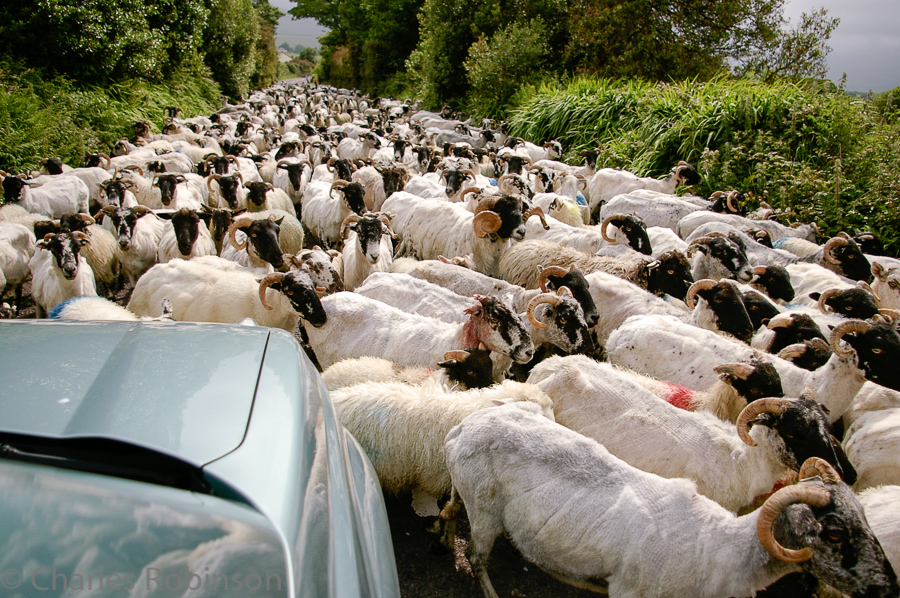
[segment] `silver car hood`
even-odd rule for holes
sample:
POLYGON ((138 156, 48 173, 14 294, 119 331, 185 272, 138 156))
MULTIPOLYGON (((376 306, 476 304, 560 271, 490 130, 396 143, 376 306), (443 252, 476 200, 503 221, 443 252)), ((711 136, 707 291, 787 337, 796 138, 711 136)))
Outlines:
POLYGON ((245 434, 269 335, 268 328, 233 326, 126 322, 70 323, 56 321, 6 322, 0 329, 0 360, 4 391, 10 400, 0 401, 0 420, 4 431, 53 438, 110 438, 153 449, 200 467, 237 449, 245 434))

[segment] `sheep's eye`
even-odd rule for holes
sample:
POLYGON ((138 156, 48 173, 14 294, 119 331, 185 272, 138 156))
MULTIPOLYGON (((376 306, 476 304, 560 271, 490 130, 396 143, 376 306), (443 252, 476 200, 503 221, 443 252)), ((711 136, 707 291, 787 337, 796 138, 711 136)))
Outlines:
POLYGON ((669 269, 668 271, 667 269, 667 273, 670 275, 674 275, 674 271, 673 269, 669 269))
POLYGON ((854 306, 847 306, 844 308, 848 311, 852 311, 853 307, 854 306))
POLYGON ((251 233, 251 236, 255 238, 256 236, 257 238, 257 233, 251 233))
POLYGON ((874 354, 879 355, 883 353, 883 349, 879 348, 874 348, 870 351, 874 354))
POLYGON ((829 540, 836 542, 842 541, 843 537, 843 531, 836 529, 829 529, 826 533, 829 540))

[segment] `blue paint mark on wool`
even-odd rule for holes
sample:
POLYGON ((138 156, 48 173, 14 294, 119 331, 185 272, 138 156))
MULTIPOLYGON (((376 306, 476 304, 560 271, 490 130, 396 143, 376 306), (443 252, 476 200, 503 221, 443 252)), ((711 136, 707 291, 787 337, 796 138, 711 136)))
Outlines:
POLYGON ((576 201, 579 205, 586 206, 588 205, 584 196, 581 192, 577 192, 576 197, 576 201))
POLYGON ((492 178, 490 178, 489 181, 490 185, 497 186, 497 180, 492 178))
POLYGON ((777 239, 773 244, 773 248, 778 249, 779 249, 792 237, 784 237, 777 239))
POLYGON ((80 299, 80 297, 75 297, 64 301, 60 303, 50 310, 47 316, 48 319, 60 319, 61 313, 62 310, 71 303, 80 299))

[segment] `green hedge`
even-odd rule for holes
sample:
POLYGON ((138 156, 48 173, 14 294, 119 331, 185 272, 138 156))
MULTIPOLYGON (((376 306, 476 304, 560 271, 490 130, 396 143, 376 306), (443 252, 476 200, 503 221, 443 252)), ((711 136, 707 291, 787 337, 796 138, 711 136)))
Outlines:
POLYGON ((681 159, 696 165, 704 179, 696 190, 705 196, 716 190, 738 189, 747 195, 753 207, 767 200, 785 221, 814 221, 828 234, 866 229, 880 233, 893 256, 900 252, 900 212, 896 210, 900 197, 900 126, 893 97, 899 89, 871 100, 851 97, 829 85, 764 84, 748 80, 720 79, 702 83, 687 81, 668 85, 585 77, 563 84, 549 84, 520 90, 510 118, 511 133, 539 142, 558 138, 575 162, 579 149, 600 146, 599 166, 624 168, 642 176, 662 176, 681 159))
POLYGON ((154 132, 160 132, 167 106, 180 106, 186 117, 211 114, 219 108, 220 90, 215 82, 207 78, 182 76, 160 85, 136 80, 98 87, 79 88, 63 77, 44 81, 40 75, 32 71, 12 75, 0 66, 0 169, 14 173, 36 168, 46 157, 60 157, 69 165, 80 166, 85 152, 109 152, 117 139, 133 136, 132 125, 134 121, 144 120, 154 125, 154 132))

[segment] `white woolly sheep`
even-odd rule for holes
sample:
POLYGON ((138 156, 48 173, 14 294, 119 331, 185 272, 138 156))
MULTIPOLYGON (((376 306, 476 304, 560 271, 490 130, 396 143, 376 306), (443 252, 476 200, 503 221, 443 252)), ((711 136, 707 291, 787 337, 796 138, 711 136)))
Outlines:
MULTIPOLYGON (((505 533, 524 557, 563 581, 621 598, 684 596, 703 598, 751 595, 789 572, 804 570, 853 595, 889 595, 898 591, 897 579, 866 522, 858 501, 832 468, 816 459, 803 469, 821 478, 778 491, 758 510, 738 518, 699 494, 690 481, 664 479, 625 464, 599 444, 540 416, 535 408, 516 404, 476 412, 448 433, 444 449, 454 488, 449 502, 440 517, 452 522, 464 502, 472 532, 467 556, 487 598, 497 598, 487 573, 487 558, 497 536, 505 533), (819 532, 833 516, 847 532, 833 539, 819 532), (851 563, 841 559, 846 550, 859 557, 851 563), (775 537, 787 544, 803 550, 786 549, 775 537), (827 510, 814 512, 810 507, 827 506, 827 510)), ((452 525, 447 525, 447 544, 452 546, 452 525)))
POLYGON ((79 255, 80 248, 89 242, 88 236, 80 232, 48 234, 44 238, 36 243, 36 250, 29 263, 32 276, 32 296, 34 300, 36 314, 39 319, 59 303, 76 296, 97 296, 96 287, 93 272, 83 256, 79 255))

